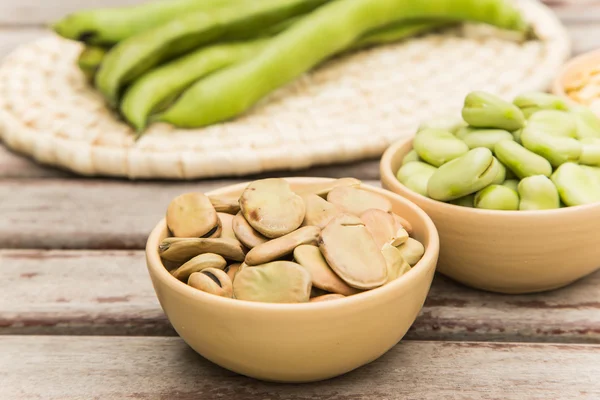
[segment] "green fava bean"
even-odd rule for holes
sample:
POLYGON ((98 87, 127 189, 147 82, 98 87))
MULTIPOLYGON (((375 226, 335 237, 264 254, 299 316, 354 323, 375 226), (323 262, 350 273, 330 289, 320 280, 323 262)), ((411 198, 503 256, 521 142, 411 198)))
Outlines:
POLYGON ((572 115, 564 111, 552 110, 542 110, 533 114, 529 119, 527 125, 526 130, 548 135, 576 138, 576 127, 575 120, 572 115))
POLYGON ((507 179, 501 184, 515 191, 516 192, 518 192, 518 188, 519 180, 513 179, 507 179))
POLYGON ((512 134, 514 141, 520 144, 521 144, 521 139, 522 129, 520 129, 512 132, 512 134))
POLYGON ((538 132, 534 130, 530 130, 528 125, 523 131, 521 138, 522 143, 525 148, 547 159, 553 167, 557 167, 566 162, 578 162, 582 151, 582 145, 578 140, 571 137, 555 136, 538 132))
POLYGON ((458 198, 451 201, 449 202, 452 204, 460 206, 473 208, 474 206, 474 194, 469 194, 469 195, 458 198))
POLYGON ((417 161, 421 161, 421 160, 416 151, 414 149, 407 153, 406 155, 403 159, 402 161, 402 165, 404 165, 411 162, 417 161))
POLYGON ((568 111, 569 108, 565 100, 558 96, 543 92, 527 92, 519 95, 513 100, 513 104, 514 104, 521 109, 526 118, 528 118, 533 114, 541 110, 557 110, 568 111))
POLYGON ((475 194, 474 203, 475 208, 498 210, 519 210, 519 196, 515 191, 505 186, 492 184, 488 186, 475 194))
POLYGON ((580 140, 582 147, 582 151, 579 160, 581 164, 600 167, 600 138, 585 138, 580 140))
POLYGON ((509 132, 505 130, 495 129, 473 129, 467 132, 462 131, 462 137, 456 136, 465 142, 470 149, 481 147, 485 147, 491 150, 493 150, 496 143, 502 140, 513 140, 513 135, 509 132))
POLYGON ((462 114, 463 119, 471 126, 481 128, 493 128, 512 131, 523 128, 525 122, 525 118, 521 110, 513 104, 505 101, 499 97, 492 94, 480 91, 476 91, 468 94, 465 99, 462 114))
POLYGON ((467 125, 464 120, 460 118, 453 115, 443 115, 424 122, 420 124, 419 129, 418 127, 417 132, 427 129, 433 129, 442 130, 450 132, 454 134, 459 130, 463 128, 467 125))
POLYGON ((399 169, 396 175, 398 181, 410 189, 424 196, 427 196, 427 188, 428 182, 432 175, 436 172, 437 168, 423 162, 416 161, 404 165, 399 169))
POLYGON ((600 120, 588 107, 580 105, 571 106, 570 112, 573 116, 576 126, 576 136, 578 139, 591 138, 600 138, 600 120))
POLYGON ((519 210, 540 210, 560 208, 560 198, 556 187, 549 178, 543 175, 537 175, 524 178, 518 185, 518 192, 520 199, 519 210))
POLYGON ((592 177, 599 182, 600 182, 600 168, 598 167, 594 167, 583 165, 581 165, 581 168, 592 177))
POLYGON ((485 148, 477 148, 470 151, 464 155, 445 164, 438 168, 436 172, 430 177, 428 184, 428 196, 433 199, 441 201, 447 201, 456 199, 478 191, 491 184, 498 177, 500 166, 500 162, 494 157, 489 149, 485 148))
POLYGON ((492 182, 492 184, 501 184, 505 181, 507 172, 506 168, 502 163, 498 162, 498 171, 496 176, 492 182))
POLYGON ((499 141, 494 147, 494 152, 497 158, 519 178, 521 179, 528 176, 537 175, 544 175, 549 177, 552 172, 552 167, 549 161, 543 157, 527 149, 514 141, 499 141))
POLYGON ((600 181, 594 179, 592 175, 581 166, 570 162, 562 164, 552 175, 551 180, 555 185, 562 201, 568 206, 574 206, 600 202, 600 181))
POLYGON ((463 155, 469 151, 468 146, 462 141, 456 137, 451 133, 447 131, 436 129, 427 129, 417 133, 413 141, 413 146, 419 157, 434 166, 438 167, 454 159, 463 155))

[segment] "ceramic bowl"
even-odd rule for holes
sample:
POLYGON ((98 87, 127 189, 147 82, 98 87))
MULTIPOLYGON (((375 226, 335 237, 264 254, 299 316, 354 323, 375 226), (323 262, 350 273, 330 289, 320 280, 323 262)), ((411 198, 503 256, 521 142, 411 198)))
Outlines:
MULTIPOLYGON (((567 95, 565 88, 573 82, 576 82, 580 80, 582 76, 593 70, 597 71, 600 66, 600 50, 595 50, 581 54, 571 59, 564 65, 556 76, 552 84, 552 92, 557 95, 566 98, 572 103, 576 103, 575 99, 572 98, 567 95)), ((600 117, 600 108, 596 107, 590 108, 600 117)))
MULTIPOLYGON (((157 249, 160 241, 168 235, 165 220, 161 220, 149 236, 146 249, 147 265, 157 297, 171 324, 183 340, 198 353, 210 361, 234 372, 262 380, 281 382, 310 382, 334 377, 353 370, 378 358, 400 341, 414 321, 421 309, 429 290, 434 273, 439 251, 439 241, 437 231, 431 219, 419 208, 406 199, 385 190, 364 185, 364 189, 380 194, 391 200, 394 211, 409 221, 414 229, 413 236, 424 244, 426 251, 421 260, 405 275, 385 286, 342 299, 325 302, 296 304, 270 304, 223 298, 202 292, 190 287, 171 276, 161 262, 157 249)), ((239 196, 248 183, 230 186, 208 193, 239 196)), ((329 178, 287 178, 294 189, 329 178)))
POLYGON ((545 291, 565 286, 599 269, 600 265, 600 248, 596 234, 598 221, 600 221, 600 204, 596 204, 541 211, 508 211, 476 209, 439 202, 416 193, 399 183, 395 176, 404 156, 412 149, 412 137, 395 143, 386 150, 381 160, 380 169, 382 186, 412 201, 424 210, 434 221, 440 236, 440 253, 437 271, 468 286, 489 291, 514 294, 545 291))

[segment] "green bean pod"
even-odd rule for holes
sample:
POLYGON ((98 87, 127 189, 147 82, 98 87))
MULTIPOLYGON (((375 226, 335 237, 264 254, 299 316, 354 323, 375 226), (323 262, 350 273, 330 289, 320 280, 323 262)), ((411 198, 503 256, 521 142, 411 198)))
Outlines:
POLYGON ((521 110, 516 106, 493 94, 481 91, 475 91, 468 94, 465 98, 462 113, 463 118, 470 126, 478 128, 484 128, 501 129, 509 131, 520 129, 525 125, 525 118, 521 110))
POLYGON ((600 167, 600 138, 585 138, 580 140, 582 147, 581 156, 580 154, 579 163, 582 164, 592 166, 600 167))
POLYGON ((519 210, 519 196, 515 191, 505 186, 493 184, 486 187, 475 194, 474 201, 474 208, 497 210, 519 210))
POLYGON ((467 128, 463 128, 456 132, 456 136, 460 139, 471 149, 478 147, 485 147, 491 150, 493 150, 496 143, 502 140, 513 140, 513 136, 509 131, 498 129, 487 129, 467 128))
POLYGON ((524 178, 524 179, 519 182, 517 190, 520 197, 520 201, 519 210, 539 210, 560 208, 560 199, 557 188, 549 178, 543 175, 537 175, 524 178))
POLYGON ((65 38, 84 42, 88 44, 101 45, 113 45, 136 34, 164 23, 175 17, 198 11, 209 12, 227 6, 244 3, 240 0, 165 0, 161 1, 151 1, 144 4, 132 6, 86 10, 75 12, 59 20, 51 26, 56 33, 65 38))
POLYGON ((418 21, 412 22, 403 21, 371 31, 361 38, 357 40, 357 42, 351 46, 352 50, 362 49, 371 46, 393 43, 405 38, 427 32, 436 29, 452 25, 452 22, 440 21, 418 21))
POLYGON ((419 157, 434 166, 438 167, 451 160, 461 156, 469 151, 468 146, 462 141, 449 132, 438 129, 426 129, 417 133, 413 141, 413 146, 419 157))
POLYGON ((576 136, 578 139, 593 138, 600 138, 600 120, 587 106, 575 105, 570 108, 570 112, 573 116, 576 126, 576 136))
POLYGON ((571 162, 567 162, 559 166, 550 178, 557 188, 561 199, 566 206, 575 206, 600 202, 600 181, 594 179, 590 173, 583 169, 583 167, 571 162))
POLYGON ((106 48, 98 46, 86 46, 82 51, 77 59, 77 63, 80 69, 85 75, 88 81, 92 82, 105 54, 106 54, 107 50, 106 48))
POLYGON ((476 192, 491 184, 498 177, 500 166, 499 162, 488 148, 476 148, 461 156, 441 166, 437 170, 430 178, 428 184, 428 196, 433 199, 441 201, 447 201, 456 199, 476 192))
POLYGON ((428 196, 427 190, 428 182, 432 175, 436 172, 437 168, 423 162, 417 161, 404 164, 397 172, 396 177, 398 181, 410 189, 424 196, 428 196))
POLYGON ((201 127, 230 119, 246 111, 271 92, 295 79, 330 57, 345 50, 368 32, 403 19, 428 19, 443 18, 447 20, 468 20, 491 24, 500 27, 524 32, 530 29, 518 9, 508 2, 496 0, 430 0, 422 3, 409 0, 345 0, 330 2, 312 12, 275 38, 260 55, 249 60, 218 72, 200 81, 187 90, 178 101, 157 119, 181 127, 201 127))
POLYGON ((121 112, 125 119, 139 131, 144 129, 150 115, 161 105, 174 98, 197 80, 217 70, 241 61, 257 54, 268 42, 267 37, 253 41, 224 43, 203 47, 187 55, 153 69, 132 83, 124 93, 120 106, 121 112))
POLYGON ((553 167, 557 167, 566 162, 578 162, 582 151, 582 145, 578 140, 571 137, 549 135, 531 129, 528 125, 523 131, 521 138, 524 147, 529 150, 547 159, 553 167))
POLYGON ((549 161, 543 157, 527 149, 515 142, 510 140, 497 142, 494 148, 494 152, 497 158, 520 179, 534 175, 544 175, 549 177, 552 173, 552 167, 549 161))
POLYGON ((569 107, 565 100, 558 96, 543 92, 525 92, 517 96, 513 101, 514 104, 521 109, 526 118, 528 118, 533 114, 541 110, 557 110, 568 111, 569 107))
POLYGON ((312 10, 328 0, 262 0, 255 2, 242 2, 234 6, 221 8, 209 13, 200 11, 176 17, 163 24, 137 34, 117 44, 106 55, 96 75, 95 84, 111 106, 117 105, 121 88, 125 85, 160 63, 167 61, 220 38, 225 35, 229 37, 243 39, 248 37, 257 36, 257 32, 267 27, 312 10))

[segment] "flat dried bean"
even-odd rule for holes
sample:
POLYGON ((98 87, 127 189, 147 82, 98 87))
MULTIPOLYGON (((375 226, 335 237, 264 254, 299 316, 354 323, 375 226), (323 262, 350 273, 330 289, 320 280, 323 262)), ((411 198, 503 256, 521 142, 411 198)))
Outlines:
POLYGON ((244 261, 249 266, 264 264, 278 259, 293 252, 296 247, 305 244, 316 244, 321 230, 320 228, 313 226, 307 226, 298 229, 288 234, 259 245, 251 249, 247 254, 244 261))
POLYGON ((343 211, 359 216, 365 211, 372 208, 379 209, 387 212, 391 211, 392 207, 391 202, 385 197, 375 193, 357 188, 349 187, 337 187, 327 194, 327 201, 336 205, 343 211))

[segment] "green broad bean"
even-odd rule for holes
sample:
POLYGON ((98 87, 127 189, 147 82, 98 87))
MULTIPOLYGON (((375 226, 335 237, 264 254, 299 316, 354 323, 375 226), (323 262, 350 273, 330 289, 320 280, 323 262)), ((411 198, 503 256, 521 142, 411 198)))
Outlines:
POLYGON ((426 129, 417 133, 413 141, 413 147, 419 157, 434 166, 438 167, 468 152, 469 148, 465 143, 456 137, 450 132, 438 129, 426 129))
POLYGON ((600 167, 600 138, 593 138, 589 137, 587 138, 579 139, 582 145, 582 149, 581 154, 579 159, 579 163, 586 165, 600 167))
POLYGON ((521 129, 525 123, 525 118, 521 110, 515 105, 504 100, 497 96, 490 93, 479 91, 475 91, 468 94, 465 99, 462 111, 462 117, 467 123, 473 127, 482 128, 492 128, 510 131, 521 129))
POLYGON ((505 130, 495 129, 476 129, 469 132, 461 132, 462 136, 460 139, 464 141, 470 149, 478 147, 485 147, 491 150, 493 150, 496 143, 502 140, 513 140, 513 135, 509 132, 505 130))
POLYGON ((245 112, 271 92, 295 79, 329 58, 345 50, 368 32, 402 20, 433 20, 438 19, 480 22, 515 31, 529 33, 531 29, 519 9, 509 2, 494 0, 430 0, 426 2, 417 2, 410 0, 345 0, 341 1, 331 1, 308 14, 276 37, 263 52, 249 60, 213 74, 190 87, 176 102, 157 119, 181 127, 200 127, 231 119, 245 112))
POLYGON ((534 131, 541 134, 564 137, 568 137, 575 138, 577 133, 575 121, 573 115, 565 111, 551 110, 541 110, 531 115, 527 123, 526 129, 530 131, 534 131))
POLYGON ((594 179, 592 175, 577 164, 572 162, 568 162, 559 166, 552 175, 551 178, 557 189, 561 199, 566 206, 574 206, 600 202, 600 181, 594 179))
POLYGON ((492 184, 497 184, 499 185, 503 183, 506 179, 507 169, 502 163, 498 161, 498 171, 496 176, 492 182, 492 184))
POLYGON ((598 181, 600 184, 600 169, 599 167, 595 167, 583 165, 580 165, 581 168, 592 177, 598 181))
POLYGON ((474 198, 474 208, 497 210, 519 210, 519 196, 515 191, 505 186, 492 184, 477 192, 474 198))
POLYGON ((404 165, 410 162, 418 161, 422 161, 415 150, 414 149, 407 153, 406 155, 403 159, 402 161, 402 165, 404 165))
POLYGON ((523 131, 521 138, 522 143, 525 148, 543 157, 549 161, 551 165, 555 168, 566 162, 578 162, 582 151, 582 143, 572 137, 556 136, 545 134, 535 130, 530 130, 528 125, 523 131))
POLYGON ((264 38, 245 42, 232 42, 203 47, 191 53, 160 66, 145 74, 131 84, 124 94, 120 106, 121 112, 125 119, 139 131, 144 129, 151 114, 159 107, 175 97, 197 80, 215 71, 255 55, 268 43, 268 38, 264 38))
POLYGON ((460 206, 473 208, 474 206, 474 199, 475 195, 473 194, 469 194, 469 195, 461 197, 457 199, 452 200, 448 203, 460 206))
POLYGON ((527 149, 521 145, 513 141, 508 140, 497 142, 494 148, 494 153, 497 158, 520 179, 534 175, 544 175, 549 177, 552 173, 552 167, 549 161, 543 157, 527 149))
POLYGON ((164 23, 175 17, 198 11, 208 12, 231 5, 238 5, 244 2, 238 0, 172 0, 168 1, 151 1, 147 3, 133 6, 84 10, 70 14, 54 23, 51 27, 57 34, 65 38, 84 42, 88 44, 103 45, 112 45, 124 40, 136 34, 164 23))
POLYGON ((540 210, 560 208, 560 199, 557 188, 549 178, 543 175, 536 175, 527 177, 520 181, 517 188, 520 199, 519 210, 540 210))
POLYGON ((507 179, 501 184, 515 191, 516 192, 518 192, 518 185, 520 181, 516 179, 507 179))
POLYGON ((436 172, 437 168, 423 162, 415 161, 404 165, 397 171, 396 177, 398 181, 410 189, 424 196, 428 196, 427 188, 429 179, 436 172))
POLYGON ((423 122, 418 126, 417 132, 428 129, 434 129, 447 131, 454 134, 457 134, 457 132, 465 128, 467 125, 462 118, 451 115, 441 115, 429 120, 423 122))
MULTIPOLYGON (((175 17, 167 22, 141 32, 115 45, 106 55, 96 75, 95 84, 111 106, 116 107, 118 102, 121 88, 158 64, 176 57, 214 41, 225 35, 239 39, 256 36, 256 32, 300 14, 313 10, 327 0, 263 0, 256 2, 243 2, 230 7, 219 8, 210 13, 199 11, 175 17)), ((249 90, 246 86, 242 90, 249 90)))
POLYGON ((519 94, 513 101, 514 104, 521 109, 526 118, 528 118, 533 114, 541 110, 557 110, 568 111, 569 107, 564 99, 558 96, 543 92, 528 92, 519 94))
POLYGON ((522 144, 521 140, 521 136, 522 132, 523 129, 519 129, 514 131, 513 130, 512 134, 514 141, 518 143, 518 144, 522 144))
POLYGON ((578 139, 591 138, 600 138, 600 120, 588 107, 580 105, 571 106, 570 112, 573 116, 576 126, 576 135, 578 139))
POLYGON ((498 177, 500 166, 500 162, 495 158, 490 150, 486 148, 476 148, 457 158, 439 167, 430 178, 428 184, 428 196, 433 199, 441 201, 447 201, 456 199, 476 192, 491 184, 498 177))

